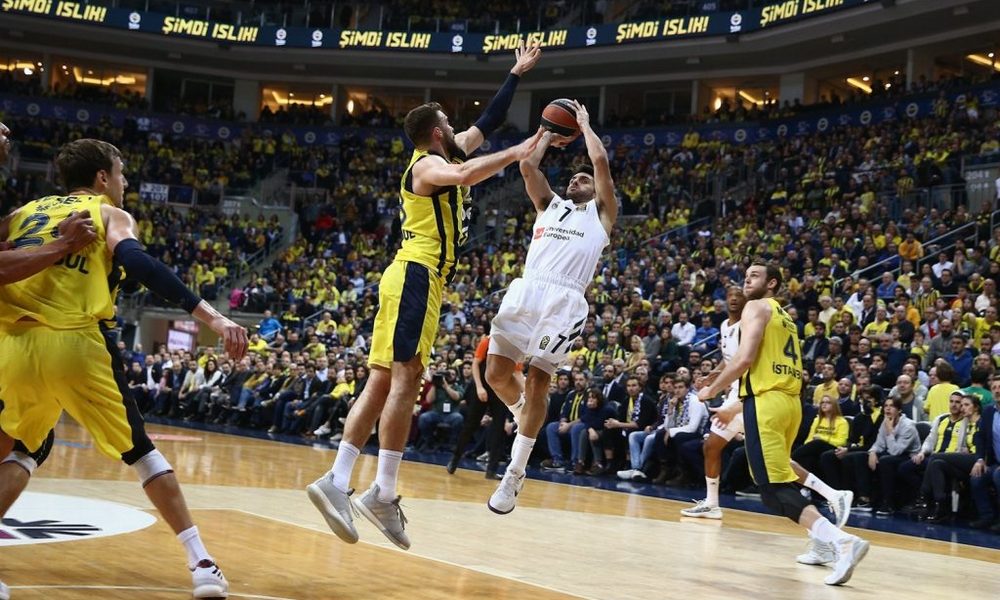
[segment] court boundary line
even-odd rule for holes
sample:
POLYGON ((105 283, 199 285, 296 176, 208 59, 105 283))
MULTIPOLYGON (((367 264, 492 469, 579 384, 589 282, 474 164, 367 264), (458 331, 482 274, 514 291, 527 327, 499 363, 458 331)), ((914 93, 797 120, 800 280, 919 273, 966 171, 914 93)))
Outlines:
MULTIPOLYGON (((9 586, 11 590, 94 590, 148 592, 158 592, 177 593, 190 595, 191 590, 186 588, 174 588, 155 586, 128 586, 106 585, 76 585, 63 584, 59 585, 13 585, 9 586)), ((244 598, 252 600, 297 600, 289 597, 239 593, 229 591, 229 597, 244 598)))
MULTIPOLYGON (((526 581, 512 577, 484 571, 480 569, 460 564, 447 560, 426 555, 411 551, 404 551, 392 545, 381 545, 370 541, 358 539, 360 543, 404 555, 410 555, 442 564, 474 572, 478 574, 518 583, 556 593, 573 598, 578 598, 582 600, 601 600, 594 597, 582 595, 557 589, 547 585, 526 581)), ((277 517, 263 515, 239 508, 223 509, 230 510, 307 530, 311 532, 323 534, 336 538, 335 534, 327 529, 317 529, 277 517)))

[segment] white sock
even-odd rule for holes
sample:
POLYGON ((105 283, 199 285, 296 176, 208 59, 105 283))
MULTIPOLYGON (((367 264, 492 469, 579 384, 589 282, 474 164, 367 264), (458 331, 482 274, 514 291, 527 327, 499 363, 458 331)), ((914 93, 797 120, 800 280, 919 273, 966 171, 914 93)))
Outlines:
POLYGON ((824 497, 829 502, 833 502, 837 495, 837 491, 832 488, 813 474, 809 472, 804 485, 808 488, 815 491, 824 497))
POLYGON ((350 482, 355 463, 360 453, 358 448, 348 443, 342 442, 339 447, 331 472, 333 485, 339 490, 345 493, 349 490, 350 482))
POLYGON ((710 506, 715 507, 719 507, 719 490, 720 478, 718 477, 711 478, 706 476, 705 480, 706 482, 706 503, 710 506))
POLYGON ((177 539, 181 542, 185 549, 187 554, 189 568, 193 570, 201 560, 212 560, 205 547, 201 539, 197 526, 193 526, 177 535, 177 539))
POLYGON ((377 499, 382 502, 390 502, 396 499, 396 489, 399 467, 403 456, 403 452, 387 450, 379 450, 378 457, 378 465, 375 482, 379 486, 379 491, 377 499))
POLYGON ((508 466, 507 470, 519 475, 524 473, 529 458, 536 440, 518 433, 512 445, 511 460, 508 466))
POLYGON ((517 401, 510 407, 511 412, 514 412, 518 410, 522 409, 526 401, 524 393, 522 392, 519 397, 517 401))
POLYGON ((824 543, 836 543, 852 537, 851 535, 844 532, 837 527, 824 517, 820 517, 812 526, 809 531, 810 535, 815 539, 824 543))

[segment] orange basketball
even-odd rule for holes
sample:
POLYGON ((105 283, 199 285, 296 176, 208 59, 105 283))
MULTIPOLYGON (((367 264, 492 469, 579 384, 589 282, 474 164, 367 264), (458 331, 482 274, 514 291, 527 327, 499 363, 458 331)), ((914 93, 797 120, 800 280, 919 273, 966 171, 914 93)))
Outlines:
POLYGON ((547 129, 558 135, 573 138, 579 134, 579 129, 576 117, 576 112, 574 107, 570 100, 566 99, 557 99, 548 104, 543 111, 541 119, 541 124, 547 129))

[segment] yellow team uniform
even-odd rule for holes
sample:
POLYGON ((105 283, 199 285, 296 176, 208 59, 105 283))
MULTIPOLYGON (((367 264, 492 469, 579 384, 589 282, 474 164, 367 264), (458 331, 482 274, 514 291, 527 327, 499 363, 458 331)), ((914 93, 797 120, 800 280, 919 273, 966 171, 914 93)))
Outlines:
POLYGON ((797 477, 791 467, 790 457, 793 443, 798 433, 802 417, 800 397, 803 371, 797 327, 775 299, 767 298, 771 314, 764 331, 757 355, 740 382, 740 396, 745 399, 743 410, 747 458, 754 481, 758 484, 774 484, 796 481, 797 477))
MULTIPOLYGON (((438 189, 432 196, 420 196, 413 191, 412 169, 416 163, 431 154, 428 150, 415 150, 401 180, 400 197, 403 240, 394 260, 384 273, 379 284, 379 308, 374 324, 369 365, 390 368, 393 362, 405 362, 419 354, 425 367, 429 364, 430 355, 439 326, 441 302, 444 286, 454 275, 458 250, 467 240, 471 211, 470 189, 465 186, 449 186, 438 189)), ((466 159, 464 155, 452 158, 452 162, 459 163, 466 159)))
POLYGON ((105 245, 106 234, 100 207, 109 200, 104 196, 48 196, 23 206, 9 224, 9 238, 17 247, 38 246, 54 241, 58 224, 74 211, 90 210, 98 239, 79 254, 69 255, 30 278, 0 288, 0 395, 5 405, 0 417, 0 428, 32 452, 39 450, 64 410, 89 431, 98 450, 116 459, 134 448, 133 434, 142 434, 142 419, 127 389, 124 372, 113 343, 103 334, 109 320, 114 325, 116 291, 123 274, 105 245))

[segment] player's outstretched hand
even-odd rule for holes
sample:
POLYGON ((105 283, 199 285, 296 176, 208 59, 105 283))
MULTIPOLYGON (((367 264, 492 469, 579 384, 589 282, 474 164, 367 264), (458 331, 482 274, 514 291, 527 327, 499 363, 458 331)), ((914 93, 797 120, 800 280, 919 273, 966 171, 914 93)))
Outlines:
POLYGON ((248 347, 248 338, 246 329, 227 318, 220 315, 211 321, 210 328, 222 338, 225 350, 231 359, 236 360, 240 360, 246 355, 248 347))
POLYGON ((59 236, 69 247, 69 252, 73 253, 81 250, 96 240, 97 234, 95 226, 89 210, 85 210, 81 212, 73 212, 59 224, 58 228, 59 236))
POLYGON ((542 127, 540 127, 532 137, 526 139, 515 147, 516 160, 523 160, 529 158, 539 144, 543 139, 547 144, 551 137, 551 133, 542 127))
POLYGON ((516 62, 514 66, 511 70, 512 74, 520 76, 529 71, 536 65, 541 56, 541 48, 540 41, 536 41, 529 44, 526 48, 523 41, 515 51, 515 58, 516 62))

